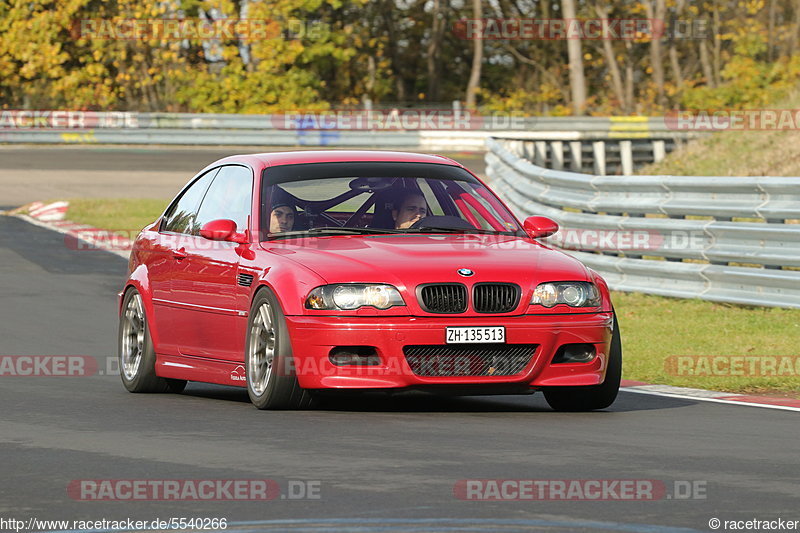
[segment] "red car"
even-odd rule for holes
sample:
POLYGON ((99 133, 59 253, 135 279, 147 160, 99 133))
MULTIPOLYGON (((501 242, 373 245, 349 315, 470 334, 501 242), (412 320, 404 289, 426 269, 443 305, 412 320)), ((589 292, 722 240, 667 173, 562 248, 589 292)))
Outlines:
POLYGON ((617 396, 621 374, 621 340, 606 282, 575 259, 536 241, 559 230, 554 221, 536 216, 521 223, 477 177, 453 160, 441 156, 379 151, 311 151, 232 156, 211 164, 195 176, 158 219, 139 234, 131 254, 128 278, 120 295, 119 352, 122 382, 132 392, 181 392, 188 380, 246 387, 252 402, 260 409, 305 408, 323 390, 425 390, 453 394, 520 394, 542 390, 548 403, 557 410, 589 410, 609 407, 617 396))

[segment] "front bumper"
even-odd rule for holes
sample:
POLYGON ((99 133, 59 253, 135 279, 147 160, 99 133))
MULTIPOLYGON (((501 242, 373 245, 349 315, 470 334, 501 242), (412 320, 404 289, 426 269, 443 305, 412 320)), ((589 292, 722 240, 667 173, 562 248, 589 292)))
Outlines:
POLYGON ((490 388, 504 385, 531 389, 553 386, 581 386, 596 385, 604 382, 614 315, 610 312, 588 314, 457 317, 389 317, 286 316, 299 385, 309 389, 380 389, 475 386, 490 388), (445 345, 445 329, 449 326, 506 326, 506 344, 534 344, 539 345, 530 361, 521 372, 511 376, 457 376, 435 377, 415 375, 404 356, 403 347, 410 345, 445 345), (374 366, 336 366, 329 359, 330 350, 338 346, 375 346, 381 363, 374 366), (559 346, 573 343, 586 343, 595 345, 597 356, 588 363, 551 363, 559 346))

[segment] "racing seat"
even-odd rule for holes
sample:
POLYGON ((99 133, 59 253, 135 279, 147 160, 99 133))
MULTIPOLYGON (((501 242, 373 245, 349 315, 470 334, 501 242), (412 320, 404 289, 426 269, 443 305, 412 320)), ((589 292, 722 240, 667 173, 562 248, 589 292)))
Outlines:
POLYGON ((303 212, 298 211, 295 216, 294 224, 292 230, 295 231, 304 231, 310 229, 310 222, 307 215, 303 212))
POLYGON ((392 216, 392 210, 394 206, 393 198, 398 198, 398 190, 388 190, 375 193, 374 213, 371 221, 368 227, 378 229, 394 229, 395 225, 394 219, 392 216))

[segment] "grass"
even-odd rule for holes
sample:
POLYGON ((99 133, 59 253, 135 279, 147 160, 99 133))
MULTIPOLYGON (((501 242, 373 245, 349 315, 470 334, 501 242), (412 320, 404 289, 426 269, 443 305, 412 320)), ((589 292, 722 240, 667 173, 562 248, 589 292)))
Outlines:
POLYGON ((169 201, 152 199, 129 199, 70 199, 66 219, 79 223, 111 231, 117 231, 127 236, 134 236, 143 228, 159 217, 167 205, 169 201))
MULTIPOLYGON (((643 175, 736 176, 800 176, 800 151, 796 149, 800 142, 800 130, 787 130, 739 131, 717 132, 687 144, 670 154, 661 162, 647 166, 636 172, 643 175)), ((766 106, 772 109, 797 109, 800 104, 800 94, 795 94, 775 106, 766 106)))
MULTIPOLYGON (((697 300, 674 299, 643 294, 615 293, 613 297, 623 337, 624 379, 689 387, 728 391, 758 393, 775 392, 800 397, 800 372, 790 377, 760 377, 726 376, 702 377, 679 375, 664 363, 672 356, 776 356, 797 355, 800 344, 800 310, 738 306, 697 300)), ((166 206, 166 201, 145 199, 93 200, 71 200, 67 219, 109 230, 137 231, 157 218, 166 206)))
POLYGON ((800 142, 800 131, 754 131, 738 132, 717 132, 719 133, 692 142, 671 153, 661 162, 649 165, 637 171, 638 174, 647 175, 734 176, 800 176, 800 151, 795 150, 800 142))
POLYGON ((794 356, 800 360, 800 309, 786 309, 762 307, 751 307, 695 300, 675 299, 636 293, 614 293, 613 297, 622 335, 624 359, 624 379, 689 387, 738 392, 779 392, 800 397, 800 373, 795 371, 794 375, 769 377, 676 375, 675 367, 668 367, 666 363, 671 356, 794 356))

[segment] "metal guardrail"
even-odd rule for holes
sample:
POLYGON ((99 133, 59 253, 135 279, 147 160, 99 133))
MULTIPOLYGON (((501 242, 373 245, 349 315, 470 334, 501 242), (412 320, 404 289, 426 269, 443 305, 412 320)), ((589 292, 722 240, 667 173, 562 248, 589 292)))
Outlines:
MULTIPOLYGON (((16 129, 46 127, 68 129, 177 129, 254 130, 275 129, 294 130, 296 125, 306 129, 318 119, 324 116, 355 117, 370 114, 387 117, 393 113, 414 115, 428 113, 428 116, 458 116, 474 127, 480 122, 481 127, 476 129, 501 131, 518 129, 523 136, 528 132, 575 132, 570 136, 561 140, 626 138, 649 138, 653 136, 675 138, 691 136, 693 132, 676 129, 675 121, 660 117, 629 116, 607 117, 527 117, 516 115, 488 114, 483 116, 474 111, 442 109, 414 109, 401 107, 397 109, 367 110, 356 109, 319 111, 289 111, 277 114, 249 114, 132 112, 68 111, 0 110, 0 131, 12 131, 16 129)), ((422 127, 409 129, 430 130, 422 120, 422 127)))
POLYGON ((548 216, 558 222, 561 228, 548 244, 578 258, 585 264, 601 273, 613 289, 734 303, 800 308, 800 270, 792 270, 800 267, 800 222, 800 204, 800 178, 755 177, 599 176, 552 170, 537 166, 526 159, 525 140, 500 140, 492 138, 487 141, 487 175, 493 186, 513 208, 526 215, 548 216))
POLYGON ((539 165, 593 171, 600 174, 611 172, 631 173, 636 166, 660 160, 680 142, 697 136, 697 132, 679 131, 665 118, 639 117, 525 117, 509 115, 478 115, 465 110, 400 108, 376 110, 336 110, 324 112, 291 112, 269 115, 60 111, 0 110, 0 143, 85 144, 241 145, 246 146, 312 146, 373 147, 455 151, 468 150, 483 151, 488 136, 507 136, 527 139, 539 165), (389 127, 373 127, 380 122, 389 127), (439 128, 439 118, 446 125, 439 128))
POLYGON ((121 129, 55 130, 20 130, 14 131, 0 130, 0 143, 67 144, 132 144, 262 146, 328 146, 357 147, 372 146, 397 147, 413 149, 419 148, 421 143, 419 132, 383 132, 377 137, 374 132, 365 131, 315 130, 243 130, 209 129, 142 128, 130 129, 121 129))

